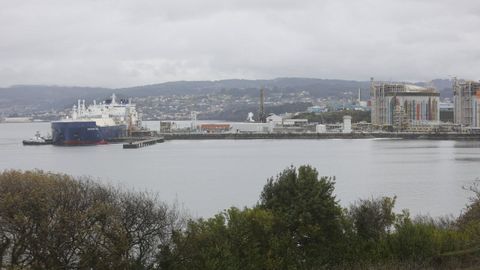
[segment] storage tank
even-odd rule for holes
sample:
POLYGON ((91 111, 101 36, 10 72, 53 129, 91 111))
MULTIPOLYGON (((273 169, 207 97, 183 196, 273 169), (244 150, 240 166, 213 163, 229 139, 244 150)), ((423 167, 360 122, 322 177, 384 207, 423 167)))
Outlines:
POLYGON ((322 124, 318 124, 317 126, 316 124, 316 133, 326 133, 327 130, 326 125, 322 124))
POLYGON ((350 133, 352 132, 351 125, 351 116, 346 115, 344 116, 343 117, 343 133, 350 133))

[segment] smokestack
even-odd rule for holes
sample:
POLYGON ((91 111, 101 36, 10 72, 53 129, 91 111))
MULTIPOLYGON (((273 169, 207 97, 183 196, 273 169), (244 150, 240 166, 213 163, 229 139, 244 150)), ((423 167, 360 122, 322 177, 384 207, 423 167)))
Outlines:
POLYGON ((259 122, 264 123, 266 122, 266 118, 264 106, 264 90, 263 86, 260 90, 260 96, 259 113, 259 122))

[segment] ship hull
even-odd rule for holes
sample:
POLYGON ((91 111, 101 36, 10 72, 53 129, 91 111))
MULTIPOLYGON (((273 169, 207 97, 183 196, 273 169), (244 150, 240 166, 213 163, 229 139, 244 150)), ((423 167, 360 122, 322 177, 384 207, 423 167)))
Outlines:
POLYGON ((127 129, 126 125, 102 126, 97 126, 96 121, 60 121, 51 123, 52 133, 52 143, 55 145, 59 145, 72 146, 106 144, 111 140, 127 136, 127 129))

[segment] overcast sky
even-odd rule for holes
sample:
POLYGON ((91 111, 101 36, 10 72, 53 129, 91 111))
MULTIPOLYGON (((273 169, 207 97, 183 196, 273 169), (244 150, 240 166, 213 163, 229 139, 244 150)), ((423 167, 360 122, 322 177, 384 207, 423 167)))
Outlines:
POLYGON ((214 80, 230 78, 265 79, 280 77, 304 77, 367 80, 372 76, 381 80, 422 81, 453 76, 476 80, 480 79, 480 1, 450 0, 222 0, 0 0, 0 86, 19 84, 41 84, 122 87, 157 83, 176 80, 214 80))

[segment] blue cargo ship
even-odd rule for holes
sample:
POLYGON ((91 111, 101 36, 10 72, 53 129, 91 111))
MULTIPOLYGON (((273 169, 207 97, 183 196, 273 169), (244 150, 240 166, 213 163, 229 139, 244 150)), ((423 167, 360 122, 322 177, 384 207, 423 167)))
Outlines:
POLYGON ((71 117, 58 121, 51 122, 52 136, 52 143, 55 145, 90 145, 105 144, 115 139, 128 136, 131 131, 141 128, 141 122, 135 109, 135 105, 128 101, 124 100, 116 101, 115 95, 99 104, 94 101, 94 104, 87 107, 85 105, 85 101, 78 101, 78 105, 73 107, 71 117))

